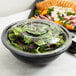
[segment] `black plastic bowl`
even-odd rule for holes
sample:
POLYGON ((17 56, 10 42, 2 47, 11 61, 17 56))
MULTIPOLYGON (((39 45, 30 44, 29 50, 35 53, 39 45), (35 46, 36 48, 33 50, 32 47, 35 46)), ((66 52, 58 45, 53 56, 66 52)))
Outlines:
POLYGON ((59 24, 57 24, 53 22, 44 20, 32 19, 27 19, 29 20, 24 20, 17 22, 14 23, 10 25, 7 25, 9 26, 5 29, 4 30, 1 37, 2 41, 6 48, 7 48, 11 51, 14 56, 21 60, 25 62, 32 63, 30 64, 42 65, 46 64, 51 61, 57 58, 57 57, 68 49, 72 42, 71 35, 70 37, 69 31, 62 26, 59 25, 59 26, 62 30, 63 29, 66 34, 66 40, 63 46, 60 47, 53 51, 51 51, 47 53, 35 54, 21 51, 17 49, 11 45, 7 43, 7 34, 8 28, 9 30, 12 26, 21 24, 27 21, 35 21, 46 22, 52 24, 50 23, 54 24, 58 25, 59 24))

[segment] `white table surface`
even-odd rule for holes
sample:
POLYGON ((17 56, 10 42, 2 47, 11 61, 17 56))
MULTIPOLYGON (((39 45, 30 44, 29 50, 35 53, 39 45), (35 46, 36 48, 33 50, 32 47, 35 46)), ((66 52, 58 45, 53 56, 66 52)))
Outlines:
POLYGON ((0 0, 0 16, 6 16, 16 13, 27 10, 29 8, 33 8, 31 6, 34 4, 32 3, 36 0, 0 0))
MULTIPOLYGON (((0 40, 0 76, 76 76, 76 59, 75 57, 71 55, 66 52, 64 53, 54 61, 43 67, 38 67, 30 65, 27 64, 20 61, 13 56, 8 49, 5 48, 1 41, 1 38, 0 40)), ((26 11, 13 15, 6 17, 0 17, 0 37, 1 37, 1 33, 4 28, 9 24, 13 22, 25 19, 27 19, 27 18, 29 14, 30 10, 29 9, 26 13, 26 11)))

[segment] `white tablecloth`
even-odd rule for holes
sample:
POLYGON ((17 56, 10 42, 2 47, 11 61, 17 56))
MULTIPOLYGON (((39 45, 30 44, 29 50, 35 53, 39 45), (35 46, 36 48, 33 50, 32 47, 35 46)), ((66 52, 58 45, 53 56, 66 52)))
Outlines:
MULTIPOLYGON (((10 53, 8 49, 5 48, 1 41, 1 39, 0 40, 0 76, 76 76, 76 58, 73 56, 67 53, 67 52, 62 54, 61 56, 54 61, 43 67, 38 67, 30 65, 29 65, 18 60, 10 53)), ((13 15, 6 17, 0 17, 0 37, 1 37, 1 33, 3 29, 11 23, 17 21, 25 19, 27 19, 27 18, 29 14, 30 10, 26 11, 13 15)))

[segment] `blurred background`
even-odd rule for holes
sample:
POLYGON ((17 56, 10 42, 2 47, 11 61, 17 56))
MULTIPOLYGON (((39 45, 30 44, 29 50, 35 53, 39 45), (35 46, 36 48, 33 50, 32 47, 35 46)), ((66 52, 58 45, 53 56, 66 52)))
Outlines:
MULTIPOLYGON (((35 0, 0 0, 0 17, 6 16, 20 12, 24 11, 29 8, 31 8, 32 4, 35 0)), ((75 1, 76 1, 76 0, 73 0, 75 1)))
POLYGON ((5 16, 6 16, 20 12, 24 11, 29 8, 31 8, 32 4, 35 0, 0 0, 0 17, 5 16))
MULTIPOLYGON (((32 8, 32 5, 35 0, 0 0, 0 17, 6 16, 20 12, 24 11, 29 8, 32 8)), ((73 0, 75 1, 76 1, 76 0, 73 0)))

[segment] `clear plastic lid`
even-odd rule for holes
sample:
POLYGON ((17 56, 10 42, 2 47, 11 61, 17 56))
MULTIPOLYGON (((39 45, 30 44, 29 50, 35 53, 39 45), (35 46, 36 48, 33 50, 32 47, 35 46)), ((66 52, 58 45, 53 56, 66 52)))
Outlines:
POLYGON ((68 39, 68 37, 67 30, 63 27, 58 24, 54 23, 55 22, 50 21, 35 19, 29 19, 27 20, 22 21, 15 23, 17 24, 13 24, 14 26, 9 29, 7 33, 8 33, 7 36, 10 44, 19 49, 25 51, 35 53, 42 53, 54 50, 61 47, 61 46, 63 47, 66 42, 68 42, 69 37, 68 39))
POLYGON ((25 23, 21 25, 23 32, 20 34, 23 36, 28 38, 26 39, 30 39, 35 42, 41 43, 41 45, 46 44, 54 44, 60 41, 61 41, 61 37, 63 41, 64 39, 63 40, 64 36, 65 33, 63 29, 61 29, 60 25, 57 24, 53 22, 44 20, 32 19, 29 20, 25 22, 25 23), (61 36, 62 34, 62 38, 61 36))
POLYGON ((28 21, 15 25, 17 26, 11 27, 15 29, 13 30, 16 31, 16 35, 18 32, 20 35, 21 36, 25 37, 23 38, 26 39, 26 43, 27 42, 31 40, 33 42, 34 42, 39 45, 50 44, 62 43, 60 44, 64 43, 65 39, 64 41, 65 37, 64 36, 66 35, 65 31, 60 27, 61 26, 53 22, 44 20, 32 19, 31 19, 27 20, 28 21))

